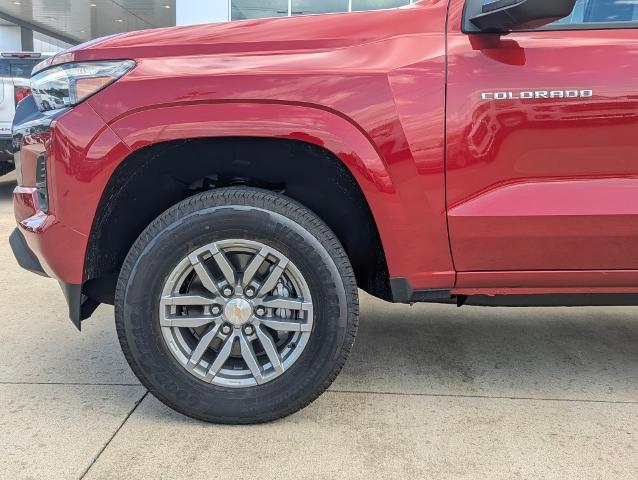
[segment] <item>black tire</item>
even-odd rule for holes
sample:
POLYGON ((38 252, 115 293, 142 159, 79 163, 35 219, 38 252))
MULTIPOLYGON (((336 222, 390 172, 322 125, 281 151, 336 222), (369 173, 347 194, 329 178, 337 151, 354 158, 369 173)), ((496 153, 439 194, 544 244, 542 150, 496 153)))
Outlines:
POLYGON ((231 424, 246 424, 267 422, 295 413, 309 404, 325 391, 334 380, 345 363, 353 345, 358 327, 358 294, 354 274, 347 255, 334 233, 316 215, 294 200, 272 192, 249 188, 228 188, 206 192, 187 199, 162 214, 141 234, 131 249, 123 265, 117 284, 115 306, 116 327, 123 352, 133 371, 150 392, 166 405, 187 416, 209 422, 231 424), (258 241, 283 253, 297 266, 309 285, 314 305, 314 324, 308 343, 296 362, 280 376, 265 384, 244 388, 228 388, 205 382, 190 374, 171 354, 161 332, 158 307, 163 286, 169 274, 178 262, 203 245, 232 238, 258 241))

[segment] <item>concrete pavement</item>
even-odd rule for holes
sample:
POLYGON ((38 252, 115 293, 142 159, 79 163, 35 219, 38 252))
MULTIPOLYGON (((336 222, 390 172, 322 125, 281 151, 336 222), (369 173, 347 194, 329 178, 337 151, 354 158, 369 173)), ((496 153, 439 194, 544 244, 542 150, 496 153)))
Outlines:
POLYGON ((130 371, 119 350, 110 307, 101 307, 79 335, 67 319, 64 300, 56 282, 20 271, 12 257, 6 240, 13 227, 10 199, 14 179, 0 177, 0 293, 2 326, 0 337, 0 479, 104 478, 233 478, 290 479, 301 478, 572 479, 634 479, 638 477, 638 308, 506 309, 418 305, 414 307, 390 305, 364 295, 360 333, 352 358, 329 392, 304 411, 280 422, 254 427, 223 427, 203 424, 174 413, 145 392, 130 371))

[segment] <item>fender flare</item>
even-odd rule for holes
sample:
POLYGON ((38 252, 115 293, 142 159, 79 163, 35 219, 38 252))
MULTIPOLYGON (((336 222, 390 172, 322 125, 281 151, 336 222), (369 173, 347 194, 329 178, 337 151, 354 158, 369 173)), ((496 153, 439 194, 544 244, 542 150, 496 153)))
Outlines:
POLYGON ((398 261, 401 249, 395 242, 393 233, 402 219, 409 222, 409 210, 404 206, 392 180, 390 170, 366 133, 348 118, 336 112, 314 106, 274 102, 229 102, 183 103, 157 106, 128 113, 113 120, 109 126, 132 152, 163 142, 197 138, 248 137, 277 138, 302 141, 324 148, 341 160, 351 173, 364 194, 376 223, 386 255, 386 260, 391 271, 394 260, 398 261))

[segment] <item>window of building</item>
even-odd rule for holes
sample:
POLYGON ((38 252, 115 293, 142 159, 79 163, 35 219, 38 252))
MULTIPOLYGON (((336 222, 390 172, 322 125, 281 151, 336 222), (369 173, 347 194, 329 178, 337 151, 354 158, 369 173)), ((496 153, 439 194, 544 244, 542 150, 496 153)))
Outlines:
POLYGON ((297 15, 343 12, 394 8, 416 3, 416 0, 304 0, 231 0, 231 19, 236 20, 297 15))
POLYGON ((231 16, 232 20, 237 20, 285 16, 289 16, 289 0, 231 0, 231 16))
POLYGON ((67 49, 72 47, 72 45, 67 43, 43 34, 38 32, 33 32, 34 48, 34 52, 51 53, 56 53, 61 52, 67 49))
POLYGON ((404 6, 413 3, 408 0, 352 0, 352 11, 374 10, 379 9, 394 8, 404 6))
POLYGON ((292 15, 301 15, 326 13, 345 12, 349 12, 349 0, 324 0, 320 1, 314 0, 292 0, 291 5, 291 11, 292 15))
POLYGON ((576 6, 570 16, 555 23, 559 25, 597 23, 609 23, 638 21, 638 0, 577 0, 576 6))

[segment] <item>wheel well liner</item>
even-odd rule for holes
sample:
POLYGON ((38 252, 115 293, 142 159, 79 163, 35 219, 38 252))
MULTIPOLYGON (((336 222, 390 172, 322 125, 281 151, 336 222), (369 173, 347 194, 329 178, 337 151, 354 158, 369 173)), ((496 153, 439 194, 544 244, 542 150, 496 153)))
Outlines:
POLYGON ((112 303, 116 280, 126 255, 137 238, 153 219, 181 200, 207 189, 241 185, 257 187, 279 192, 296 200, 313 211, 329 225, 344 246, 353 266, 359 287, 380 298, 390 300, 389 274, 377 226, 361 189, 348 169, 334 154, 324 148, 301 141, 272 138, 244 137, 224 137, 172 141, 156 144, 133 153, 116 169, 102 195, 89 240, 85 262, 84 293, 89 297, 103 303, 112 303))

